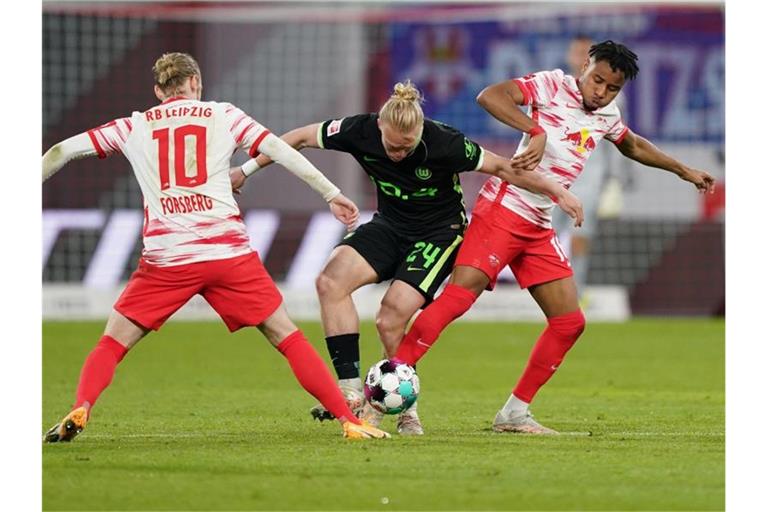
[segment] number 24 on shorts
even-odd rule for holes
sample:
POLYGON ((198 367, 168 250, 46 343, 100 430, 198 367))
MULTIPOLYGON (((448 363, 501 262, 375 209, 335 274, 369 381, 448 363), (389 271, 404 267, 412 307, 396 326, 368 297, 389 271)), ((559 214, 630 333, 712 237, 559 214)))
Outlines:
POLYGON ((435 246, 431 243, 427 243, 420 241, 415 244, 413 249, 406 259, 406 262, 411 263, 415 261, 419 253, 422 253, 425 262, 423 268, 428 269, 434 262, 438 255, 442 251, 440 247, 435 246))

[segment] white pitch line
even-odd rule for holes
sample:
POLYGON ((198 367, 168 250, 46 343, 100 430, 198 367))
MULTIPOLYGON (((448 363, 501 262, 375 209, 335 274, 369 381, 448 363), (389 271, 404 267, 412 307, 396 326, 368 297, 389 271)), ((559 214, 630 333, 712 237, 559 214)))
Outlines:
POLYGON ((219 432, 209 432, 205 433, 163 433, 141 434, 122 434, 118 435, 102 434, 88 434, 87 437, 95 439, 113 439, 117 440, 127 438, 203 438, 226 437, 230 437, 245 436, 245 433, 219 432))
POLYGON ((616 436, 673 436, 680 437, 678 436, 695 437, 702 436, 717 437, 721 437, 725 436, 725 432, 621 432, 619 433, 610 433, 607 435, 616 436))
POLYGON ((725 436, 725 432, 601 432, 597 433, 583 432, 561 432, 560 435, 573 436, 609 437, 629 437, 633 436, 648 437, 699 437, 703 436, 708 437, 721 437, 725 436))
MULTIPOLYGON (((616 437, 725 437, 725 432, 603 432, 599 433, 581 432, 560 432, 560 436, 585 437, 593 437, 597 438, 616 437)), ((133 434, 109 435, 111 434, 88 434, 87 437, 93 439, 147 439, 160 438, 177 439, 182 438, 186 439, 205 438, 228 437, 240 437, 253 434, 226 432, 215 432, 195 433, 186 432, 182 433, 161 433, 133 434)), ((526 437, 523 433, 519 437, 526 437)))

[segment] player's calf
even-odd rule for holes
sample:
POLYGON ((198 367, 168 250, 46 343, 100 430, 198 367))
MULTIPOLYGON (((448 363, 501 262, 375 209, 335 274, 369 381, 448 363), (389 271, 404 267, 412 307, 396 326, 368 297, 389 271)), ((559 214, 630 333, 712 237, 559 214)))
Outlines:
POLYGON ((513 391, 514 396, 527 403, 531 403, 537 392, 555 373, 565 357, 585 328, 585 319, 581 309, 567 314, 548 318, 548 324, 537 341, 532 350, 524 372, 513 391))
POLYGON ((410 330, 403 339, 395 355, 395 359, 402 361, 410 365, 416 364, 426 353, 437 340, 440 334, 448 324, 468 311, 477 298, 473 292, 460 286, 448 284, 440 296, 417 317, 410 330))

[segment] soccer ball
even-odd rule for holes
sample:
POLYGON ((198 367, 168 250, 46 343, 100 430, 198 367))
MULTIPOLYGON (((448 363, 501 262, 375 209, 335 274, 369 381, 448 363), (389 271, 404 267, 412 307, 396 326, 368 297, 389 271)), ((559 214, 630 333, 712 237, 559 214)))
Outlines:
POLYGON ((364 387, 365 397, 372 407, 385 414, 397 414, 411 407, 415 402, 419 393, 419 378, 412 366, 402 363, 396 363, 386 359, 378 362, 371 367, 367 374, 364 387))

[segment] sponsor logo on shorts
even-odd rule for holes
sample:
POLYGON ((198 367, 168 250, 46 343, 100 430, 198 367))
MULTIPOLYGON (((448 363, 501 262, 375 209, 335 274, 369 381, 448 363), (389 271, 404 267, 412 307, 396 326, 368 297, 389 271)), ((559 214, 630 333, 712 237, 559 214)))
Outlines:
POLYGON ((498 256, 494 254, 492 254, 488 256, 489 262, 492 267, 496 267, 500 265, 500 260, 498 256))

